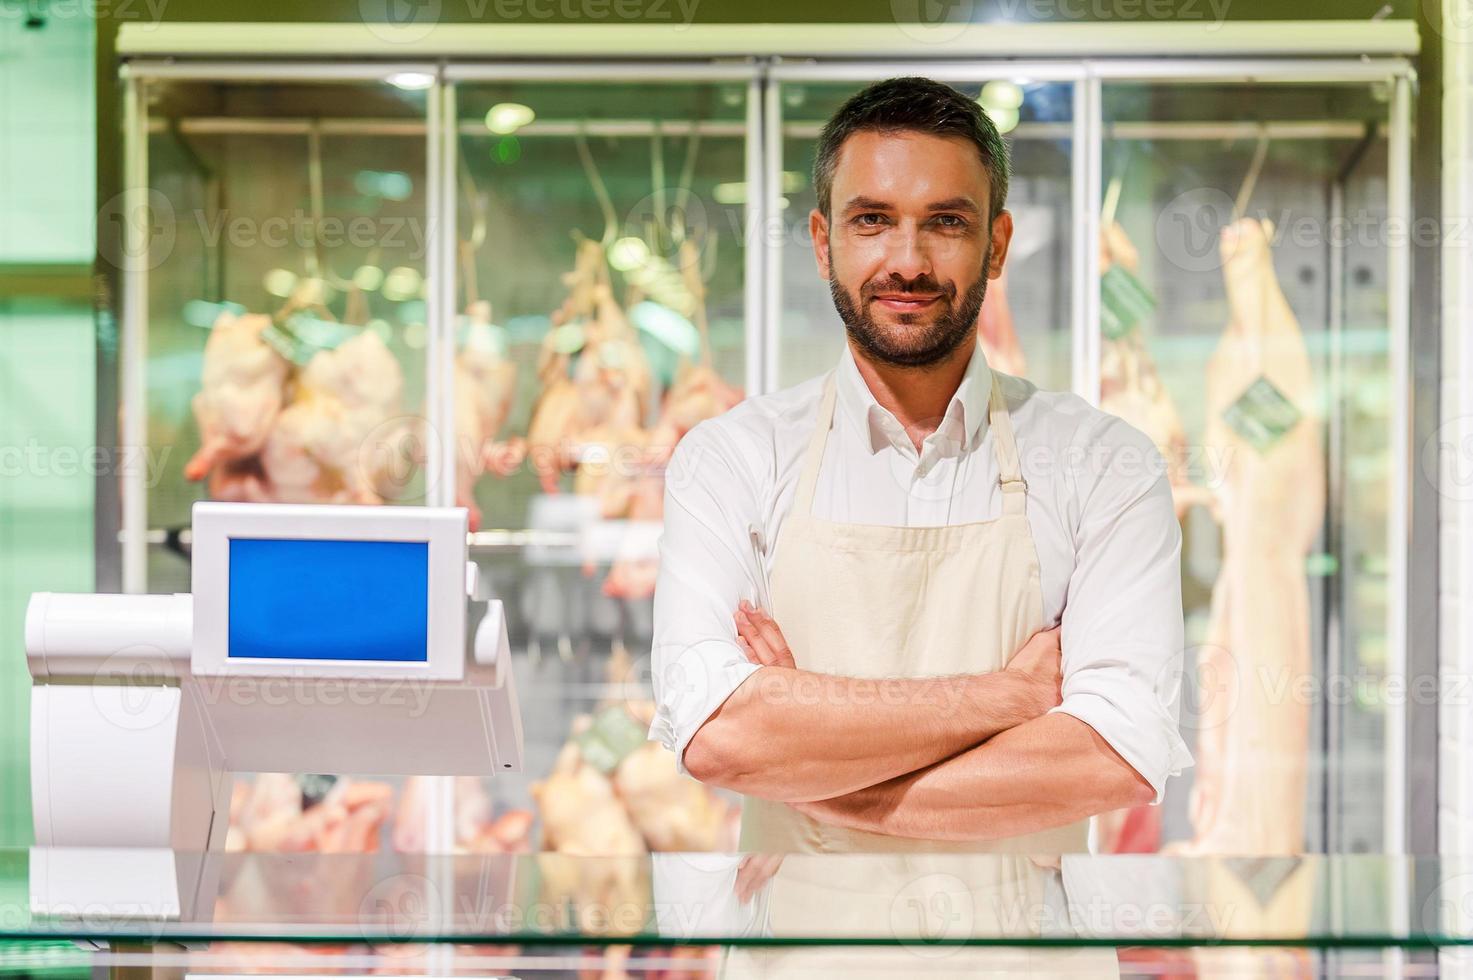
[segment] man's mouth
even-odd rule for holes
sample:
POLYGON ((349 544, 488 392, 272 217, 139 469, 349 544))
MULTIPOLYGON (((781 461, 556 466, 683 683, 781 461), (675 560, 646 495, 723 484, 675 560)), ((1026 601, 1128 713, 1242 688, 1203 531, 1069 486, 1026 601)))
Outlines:
POLYGON ((872 300, 886 308, 896 312, 911 313, 928 309, 942 298, 942 294, 919 294, 886 293, 877 295, 872 300))

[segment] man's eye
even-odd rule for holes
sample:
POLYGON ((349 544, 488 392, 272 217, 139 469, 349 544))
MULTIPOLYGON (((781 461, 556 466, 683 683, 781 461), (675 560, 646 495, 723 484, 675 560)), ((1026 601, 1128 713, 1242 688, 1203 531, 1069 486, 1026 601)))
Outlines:
POLYGON ((942 226, 947 228, 954 229, 962 228, 966 226, 966 220, 957 215, 948 214, 938 215, 935 220, 942 226))
POLYGON ((876 227, 884 223, 885 219, 883 215, 876 213, 866 213, 856 216, 855 222, 862 227, 876 227))

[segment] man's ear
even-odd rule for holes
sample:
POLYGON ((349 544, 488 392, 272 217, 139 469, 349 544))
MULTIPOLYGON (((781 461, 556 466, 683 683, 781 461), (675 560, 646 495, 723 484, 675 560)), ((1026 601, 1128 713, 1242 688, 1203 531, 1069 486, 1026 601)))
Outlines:
POLYGON ((821 210, 814 208, 809 215, 810 234, 820 277, 825 280, 831 279, 830 246, 828 221, 821 210))
POLYGON ((988 279, 995 279, 1001 276, 1014 228, 1012 214, 1004 208, 993 221, 991 227, 991 263, 987 271, 988 279))

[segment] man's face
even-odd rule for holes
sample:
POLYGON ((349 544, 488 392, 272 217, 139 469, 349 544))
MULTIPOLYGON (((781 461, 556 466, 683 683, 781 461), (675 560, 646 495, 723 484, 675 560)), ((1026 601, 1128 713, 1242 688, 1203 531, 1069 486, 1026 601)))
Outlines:
POLYGON ((961 138, 943 138, 917 132, 860 132, 848 138, 841 147, 834 173, 830 219, 815 208, 809 219, 821 276, 828 279, 835 304, 851 338, 870 358, 898 366, 925 366, 944 360, 972 334, 989 279, 1000 275, 1013 228, 1007 211, 989 223, 989 180, 976 147, 961 138))

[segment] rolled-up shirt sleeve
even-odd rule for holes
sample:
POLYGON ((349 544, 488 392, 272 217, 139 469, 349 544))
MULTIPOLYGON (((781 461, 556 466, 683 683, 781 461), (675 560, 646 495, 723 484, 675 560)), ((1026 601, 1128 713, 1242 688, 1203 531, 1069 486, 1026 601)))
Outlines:
POLYGON ((683 759, 686 747, 702 725, 749 676, 760 668, 748 661, 737 643, 733 615, 741 598, 757 602, 757 560, 750 547, 749 528, 759 523, 761 491, 727 418, 719 423, 705 422, 692 429, 678 445, 667 469, 659 569, 654 600, 652 671, 655 711, 648 737, 675 752, 679 770, 686 773, 683 759))
POLYGON ((1075 532, 1076 560, 1062 615, 1063 678, 1061 704, 1055 708, 1088 724, 1155 789, 1155 803, 1162 801, 1167 780, 1194 763, 1180 734, 1178 718, 1184 648, 1180 569, 1181 535, 1160 454, 1146 436, 1116 417, 1105 415, 1088 427, 1072 465, 1079 507, 1075 532))

